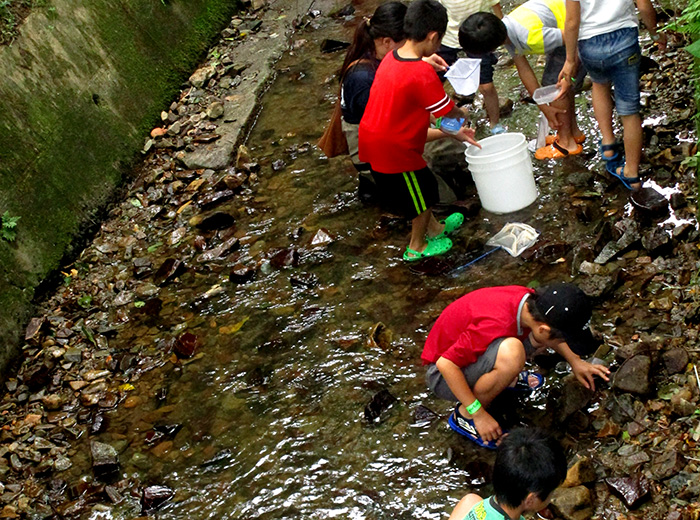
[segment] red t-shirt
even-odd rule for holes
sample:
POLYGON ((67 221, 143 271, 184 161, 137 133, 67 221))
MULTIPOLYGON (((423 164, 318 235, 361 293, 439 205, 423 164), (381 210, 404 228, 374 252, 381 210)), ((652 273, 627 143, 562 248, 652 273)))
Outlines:
POLYGON ((520 323, 520 312, 527 296, 535 291, 521 286, 503 286, 479 289, 469 293, 450 304, 441 314, 433 326, 426 341, 422 355, 423 364, 435 363, 442 356, 462 368, 472 364, 484 352, 493 340, 503 337, 516 337, 523 340, 528 336, 530 329, 523 328, 520 323))
POLYGON ((420 59, 406 59, 398 57, 397 50, 385 56, 378 68, 370 92, 369 99, 359 127, 359 157, 361 161, 369 163, 374 171, 390 174, 418 170, 427 166, 422 156, 430 121, 430 114, 440 117, 451 111, 454 103, 445 92, 439 79, 432 66, 420 59))

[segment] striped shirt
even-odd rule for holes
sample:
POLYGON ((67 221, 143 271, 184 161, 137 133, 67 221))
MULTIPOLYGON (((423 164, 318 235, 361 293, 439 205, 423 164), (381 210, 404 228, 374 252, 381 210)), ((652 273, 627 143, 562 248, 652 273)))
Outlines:
POLYGON ((438 0, 446 8, 448 16, 448 23, 446 32, 441 43, 445 46, 452 48, 460 48, 458 37, 459 26, 471 15, 478 12, 486 12, 491 11, 492 7, 500 3, 500 0, 438 0))

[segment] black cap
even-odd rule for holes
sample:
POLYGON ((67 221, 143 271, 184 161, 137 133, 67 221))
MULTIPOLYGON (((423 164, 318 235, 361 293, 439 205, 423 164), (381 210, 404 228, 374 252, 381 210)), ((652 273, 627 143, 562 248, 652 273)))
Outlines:
POLYGON ((592 334, 590 327, 590 322, 592 315, 592 307, 590 301, 583 291, 573 284, 563 283, 556 283, 537 291, 538 296, 535 303, 538 310, 543 317, 546 324, 562 332, 567 343, 573 352, 581 356, 588 356, 596 349, 597 343, 592 334))

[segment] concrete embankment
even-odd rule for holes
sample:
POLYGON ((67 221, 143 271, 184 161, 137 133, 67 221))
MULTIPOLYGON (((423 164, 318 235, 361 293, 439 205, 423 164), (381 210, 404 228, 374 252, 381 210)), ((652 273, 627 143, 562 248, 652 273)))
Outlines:
POLYGON ((150 130, 168 107, 222 29, 235 48, 232 59, 247 56, 244 67, 230 67, 240 78, 221 91, 229 122, 215 131, 223 136, 211 145, 194 145, 181 156, 190 167, 206 167, 214 157, 218 169, 229 162, 242 129, 255 109, 256 100, 273 71, 271 65, 286 46, 286 35, 293 20, 308 8, 291 1, 268 6, 256 2, 256 11, 245 18, 252 30, 224 29, 240 6, 229 0, 195 0, 167 2, 144 0, 109 2, 102 0, 77 5, 67 0, 52 0, 51 7, 32 13, 22 26, 19 38, 10 46, 0 48, 0 213, 20 217, 15 242, 0 241, 0 375, 17 353, 27 321, 31 316, 36 290, 75 250, 76 238, 95 228, 102 210, 128 176, 150 130))

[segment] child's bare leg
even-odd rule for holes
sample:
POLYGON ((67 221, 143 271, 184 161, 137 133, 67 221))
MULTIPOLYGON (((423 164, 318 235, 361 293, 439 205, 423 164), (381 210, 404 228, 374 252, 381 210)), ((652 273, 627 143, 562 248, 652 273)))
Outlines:
MULTIPOLYGON (((641 158, 643 142, 643 133, 639 114, 621 116, 623 127, 623 134, 625 153, 625 158, 624 177, 637 177, 641 158)), ((635 188, 640 187, 640 183, 636 183, 631 186, 635 188)))
MULTIPOLYGON (((508 387, 523 369, 525 364, 526 358, 524 349, 521 341, 516 338, 506 338, 499 346, 494 367, 491 371, 481 376, 473 387, 473 392, 482 405, 486 407, 507 387, 508 387)), ((461 409, 459 413, 464 413, 461 409)))
POLYGON ((569 90, 568 95, 549 104, 554 107, 566 110, 566 112, 557 115, 557 120, 559 123, 559 127, 557 131, 557 138, 560 146, 570 151, 574 151, 578 148, 578 144, 574 141, 574 136, 572 132, 572 122, 571 113, 574 112, 574 118, 575 120, 574 98, 574 94, 573 90, 569 90))
POLYGON ((410 238, 409 248, 417 252, 421 252, 427 247, 426 235, 431 217, 434 221, 432 210, 428 209, 416 217, 412 220, 411 239, 410 238))
POLYGON ((490 123, 490 127, 494 127, 499 122, 500 116, 500 112, 498 95, 494 83, 483 83, 479 87, 479 91, 482 93, 485 110, 490 123))
MULTIPOLYGON (((592 98, 595 117, 602 135, 602 144, 607 145, 613 144, 615 141, 612 118, 613 112, 613 101, 611 95, 611 84, 598 83, 594 82, 592 88, 592 98)), ((603 154, 607 157, 611 157, 615 152, 613 151, 607 151, 603 154)))
POLYGON ((482 498, 478 495, 472 493, 465 496, 457 503, 448 520, 463 520, 475 505, 481 502, 482 498))
POLYGON ((430 217, 428 224, 427 232, 427 236, 431 238, 436 236, 440 234, 444 231, 445 225, 440 223, 435 217, 432 211, 429 209, 430 217))

